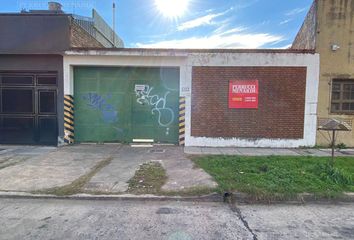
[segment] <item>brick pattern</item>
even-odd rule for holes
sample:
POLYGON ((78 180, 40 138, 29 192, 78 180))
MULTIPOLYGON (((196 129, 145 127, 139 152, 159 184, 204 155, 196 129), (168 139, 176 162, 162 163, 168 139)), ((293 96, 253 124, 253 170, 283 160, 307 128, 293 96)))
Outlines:
POLYGON ((191 135, 197 137, 248 138, 295 139, 299 139, 303 138, 305 100, 306 78, 306 67, 193 67, 192 79, 192 104, 191 135), (228 109, 228 89, 230 80, 259 80, 259 109, 228 109))
POLYGON ((76 47, 95 48, 103 48, 104 46, 94 38, 82 28, 78 25, 74 23, 72 23, 71 26, 71 47, 76 47))
POLYGON ((317 1, 314 1, 304 21, 302 26, 297 35, 292 45, 292 49, 315 49, 316 47, 316 31, 317 11, 317 1))

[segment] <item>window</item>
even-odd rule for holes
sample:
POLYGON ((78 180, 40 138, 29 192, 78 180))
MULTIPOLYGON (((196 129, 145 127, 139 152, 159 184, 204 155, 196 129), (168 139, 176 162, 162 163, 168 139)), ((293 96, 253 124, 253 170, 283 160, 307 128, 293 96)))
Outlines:
POLYGON ((354 79, 337 79, 332 81, 332 92, 331 107, 331 111, 335 113, 354 113, 354 79))
POLYGON ((13 75, 9 76, 5 75, 4 76, 0 76, 3 85, 7 85, 11 86, 18 85, 33 85, 33 78, 32 76, 18 75, 13 75))
POLYGON ((56 91, 50 91, 40 90, 39 93, 39 113, 44 114, 55 114, 56 112, 56 91))
POLYGON ((5 113, 28 113, 30 114, 34 112, 34 94, 32 89, 2 89, 2 95, 1 93, 2 99, 2 112, 5 113))
POLYGON ((56 76, 38 76, 37 79, 37 84, 40 85, 55 85, 57 84, 57 80, 56 76))

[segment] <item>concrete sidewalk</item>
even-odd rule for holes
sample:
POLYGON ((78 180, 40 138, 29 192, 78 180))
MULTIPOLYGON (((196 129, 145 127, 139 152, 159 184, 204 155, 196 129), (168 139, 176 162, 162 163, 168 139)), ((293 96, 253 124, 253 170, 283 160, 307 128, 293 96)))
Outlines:
POLYGON ((11 159, 15 157, 22 156, 28 157, 26 159, 16 164, 0 169, 0 191, 37 191, 67 185, 71 183, 78 178, 90 171, 91 168, 100 161, 110 156, 110 151, 114 150, 103 146, 99 146, 101 154, 100 152, 93 148, 87 148, 83 150, 75 149, 75 151, 68 151, 64 148, 52 148, 48 150, 44 147, 23 147, 19 147, 9 152, 2 154, 2 156, 11 159))
POLYGON ((121 192, 125 192, 128 188, 128 182, 134 175, 140 164, 155 161, 159 161, 166 171, 168 179, 162 190, 169 191, 178 191, 196 188, 213 188, 217 186, 210 176, 201 169, 195 168, 191 160, 187 158, 183 152, 183 148, 174 146, 155 146, 152 148, 135 148, 125 145, 121 145, 118 151, 112 155, 113 158, 110 164, 105 167, 93 177, 85 187, 85 191, 112 192, 110 193, 121 192))
MULTIPOLYGON (((128 188, 128 182, 133 176, 141 164, 156 161, 160 162, 169 178, 161 190, 175 192, 211 188, 218 186, 211 177, 201 169, 195 167, 192 161, 188 158, 188 154, 201 155, 232 155, 255 156, 281 155, 286 156, 330 156, 330 149, 281 149, 259 148, 209 148, 195 147, 157 146, 150 148, 133 148, 127 145, 112 144, 102 145, 91 144, 93 145, 75 145, 58 148, 50 147, 18 146, 8 146, 0 145, 0 191, 27 192, 36 192, 70 185, 78 179, 85 178, 85 182, 80 188, 80 193, 120 194, 126 192, 128 188), (109 165, 104 164, 97 168, 104 162, 109 165)), ((354 156, 354 149, 347 149, 336 152, 336 156, 354 156)))
MULTIPOLYGON (((292 149, 280 148, 249 148, 227 147, 184 147, 184 153, 192 155, 229 155, 252 156, 269 156, 273 155, 278 156, 321 156, 319 157, 331 156, 331 149, 325 149, 303 148, 305 149, 299 148, 292 149)), ((335 152, 335 156, 354 156, 354 149, 343 149, 339 151, 337 149, 335 152)))
POLYGON ((184 153, 182 147, 170 146, 156 146, 152 148, 133 148, 129 146, 116 144, 108 145, 93 145, 76 145, 57 148, 19 146, 0 146, 0 191, 31 192, 41 191, 66 186, 71 184, 80 177, 84 177, 90 174, 103 162, 109 160, 109 164, 98 170, 83 187, 82 192, 117 193, 123 193, 127 191, 128 187, 128 181, 134 176, 135 172, 141 164, 153 161, 159 161, 166 171, 168 179, 162 190, 169 191, 178 191, 199 188, 213 188, 217 186, 210 176, 201 169, 195 168, 193 163, 184 153))

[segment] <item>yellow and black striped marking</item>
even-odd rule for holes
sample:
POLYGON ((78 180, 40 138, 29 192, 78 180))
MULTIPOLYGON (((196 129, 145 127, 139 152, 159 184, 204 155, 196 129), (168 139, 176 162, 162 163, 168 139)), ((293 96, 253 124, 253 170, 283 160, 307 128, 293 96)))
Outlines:
POLYGON ((67 144, 73 144, 74 142, 74 100, 73 96, 69 95, 65 95, 64 98, 64 142, 67 144))
POLYGON ((186 105, 186 101, 185 97, 180 97, 179 104, 179 145, 184 146, 185 144, 185 117, 186 105))

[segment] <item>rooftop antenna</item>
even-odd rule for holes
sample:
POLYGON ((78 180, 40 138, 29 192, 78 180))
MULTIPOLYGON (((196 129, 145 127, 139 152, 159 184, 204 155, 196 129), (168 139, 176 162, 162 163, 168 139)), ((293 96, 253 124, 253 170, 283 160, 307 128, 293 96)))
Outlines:
POLYGON ((115 48, 115 11, 116 7, 115 5, 115 1, 113 0, 112 11, 113 9, 113 20, 112 18, 113 22, 113 48, 115 48))

